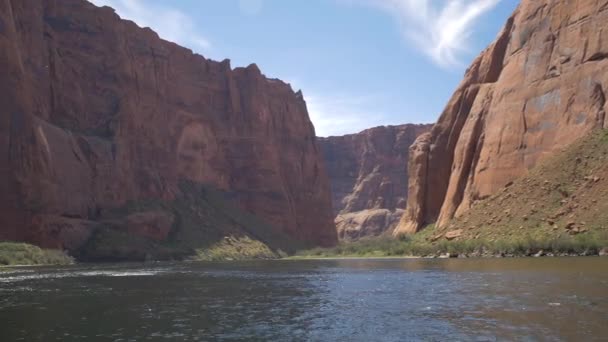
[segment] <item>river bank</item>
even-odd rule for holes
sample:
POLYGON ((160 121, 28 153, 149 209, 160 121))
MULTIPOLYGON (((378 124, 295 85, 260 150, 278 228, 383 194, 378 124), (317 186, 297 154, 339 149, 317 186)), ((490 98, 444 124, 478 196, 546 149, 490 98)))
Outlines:
MULTIPOLYGON (((492 241, 476 240, 449 241, 445 240, 431 242, 421 237, 395 239, 387 237, 370 238, 348 243, 341 243, 334 247, 326 248, 316 248, 298 251, 292 255, 271 253, 261 253, 259 248, 252 249, 248 244, 229 244, 230 249, 223 245, 204 251, 199 250, 190 258, 183 259, 189 261, 232 261, 277 259, 290 260, 377 259, 446 258, 504 258, 527 257, 565 257, 588 256, 608 256, 608 242, 599 235, 581 235, 581 236, 562 238, 523 238, 508 240, 496 240, 492 241)), ((59 265, 74 264, 76 260, 63 251, 44 249, 24 243, 0 242, 0 268, 28 266, 59 265)))
POLYGON ((316 248, 299 251, 291 258, 299 259, 312 258, 350 258, 354 257, 373 258, 385 257, 392 258, 396 257, 447 258, 478 258, 509 257, 596 256, 608 256, 608 243, 603 236, 589 234, 573 237, 549 238, 532 238, 532 237, 496 240, 452 240, 430 241, 422 237, 405 237, 398 239, 387 237, 369 238, 353 242, 343 243, 331 248, 316 248))

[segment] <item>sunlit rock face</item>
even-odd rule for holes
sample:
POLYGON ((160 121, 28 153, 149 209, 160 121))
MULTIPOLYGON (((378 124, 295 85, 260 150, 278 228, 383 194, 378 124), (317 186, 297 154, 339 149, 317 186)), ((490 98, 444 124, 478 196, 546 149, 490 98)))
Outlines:
MULTIPOLYGON (((27 240, 46 247, 75 248, 86 240, 94 224, 109 209, 122 206, 131 201, 151 199, 171 200, 180 194, 178 184, 182 179, 206 184, 229 193, 234 203, 291 236, 321 245, 332 245, 336 240, 328 179, 303 96, 281 80, 267 79, 255 65, 232 69, 228 60, 221 62, 211 61, 173 43, 162 40, 151 30, 120 19, 110 7, 99 8, 83 0, 0 0, 0 109, 0 239, 27 240)), ((132 219, 132 232, 163 240, 175 218, 169 213, 149 213, 132 219)))
POLYGON ((339 238, 345 240, 353 240, 364 237, 376 236, 391 232, 399 221, 405 207, 407 195, 407 171, 408 149, 417 136, 429 130, 432 125, 408 125, 386 126, 371 128, 356 134, 324 138, 319 138, 331 184, 333 204, 339 238))
POLYGON ((523 0, 496 39, 472 64, 429 135, 423 135, 411 147, 408 167, 410 175, 408 205, 396 234, 416 232, 426 224, 436 222, 440 226, 469 209, 475 201, 490 196, 516 178, 524 174, 541 160, 597 128, 606 127, 606 92, 608 85, 608 0, 596 0, 523 0))

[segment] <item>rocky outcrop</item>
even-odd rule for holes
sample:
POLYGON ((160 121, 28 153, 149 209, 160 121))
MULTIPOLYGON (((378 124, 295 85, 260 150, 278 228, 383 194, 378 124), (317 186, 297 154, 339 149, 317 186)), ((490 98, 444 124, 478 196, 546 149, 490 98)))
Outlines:
MULTIPOLYGON (((137 203, 153 201, 176 202, 182 197, 181 183, 202 184, 221 191, 240 210, 254 214, 279 232, 313 244, 330 245, 336 242, 328 179, 302 93, 294 93, 289 85, 279 80, 266 78, 255 65, 232 69, 228 60, 216 63, 175 44, 161 39, 151 30, 121 19, 110 7, 99 8, 83 0, 0 0, 0 172, 0 239, 29 241, 45 247, 72 249, 84 244, 98 223, 103 223, 116 208, 136 208, 125 214, 125 226, 133 234, 159 240, 172 236, 186 218, 156 208, 137 214, 137 203)), ((189 210, 196 215, 198 210, 190 204, 189 210)), ((122 226, 112 220, 112 227, 122 226)))
POLYGON ((567 1, 563 0, 523 0, 507 23, 495 42, 474 61, 430 134, 420 137, 412 147, 408 168, 410 173, 408 206, 396 234, 415 232, 425 225, 436 222, 440 227, 469 209, 474 202, 488 197, 516 178, 525 174, 541 160, 566 146, 596 128, 605 127, 606 100, 605 93, 608 85, 608 0, 567 1))
POLYGON ((417 137, 430 129, 430 125, 409 125, 375 127, 356 134, 323 138, 319 138, 330 180, 334 212, 339 238, 347 240, 357 239, 361 237, 381 235, 386 232, 391 232, 399 221, 405 207, 407 195, 407 173, 405 167, 408 156, 408 148, 417 137))

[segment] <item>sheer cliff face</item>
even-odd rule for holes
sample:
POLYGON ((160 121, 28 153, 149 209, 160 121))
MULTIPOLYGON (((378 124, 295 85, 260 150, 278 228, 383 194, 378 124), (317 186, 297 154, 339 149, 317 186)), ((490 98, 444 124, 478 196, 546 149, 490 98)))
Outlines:
POLYGON ((431 132, 418 138, 411 148, 408 168, 410 176, 408 206, 395 234, 415 232, 423 226, 436 221, 441 227, 451 219, 469 209, 474 201, 488 197, 516 178, 524 174, 541 159, 561 149, 592 130, 606 125, 606 91, 608 84, 608 0, 581 0, 577 1, 555 0, 523 0, 494 43, 475 60, 431 132))
POLYGON ((408 157, 408 148, 420 134, 429 130, 431 125, 402 125, 371 128, 356 134, 323 138, 319 138, 329 176, 332 190, 332 198, 338 234, 341 239, 356 239, 361 237, 381 235, 386 232, 391 232, 399 221, 405 207, 407 195, 407 178, 406 165, 408 157))
POLYGON ((263 76, 256 66, 231 69, 228 60, 220 63, 208 60, 172 43, 162 40, 152 31, 120 19, 110 7, 99 8, 83 0, 0 0, 0 123, 0 239, 29 240, 45 246, 69 248, 66 235, 82 242, 86 239, 87 224, 48 224, 55 221, 78 220, 94 223, 109 208, 121 207, 130 201, 150 199, 172 200, 181 193, 177 184, 184 180, 210 185, 226 192, 239 206, 292 236, 321 245, 330 245, 336 241, 328 180, 302 93, 294 93, 289 85, 263 76))

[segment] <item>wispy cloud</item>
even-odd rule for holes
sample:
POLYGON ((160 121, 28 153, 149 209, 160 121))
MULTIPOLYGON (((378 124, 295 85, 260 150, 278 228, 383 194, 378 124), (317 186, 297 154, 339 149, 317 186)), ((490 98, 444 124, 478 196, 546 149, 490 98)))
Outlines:
POLYGON ((197 31, 196 25, 191 17, 176 8, 170 7, 170 2, 165 2, 166 5, 153 4, 149 1, 141 0, 88 0, 98 6, 109 6, 115 9, 122 18, 131 20, 143 27, 149 27, 158 33, 162 38, 190 48, 201 53, 207 53, 211 48, 211 43, 197 31))
POLYGON ((482 15, 493 9, 502 0, 341 0, 353 3, 365 3, 382 9, 396 17, 406 38, 441 67, 447 68, 461 65, 462 54, 470 51, 470 41, 472 32, 476 24, 482 15))

